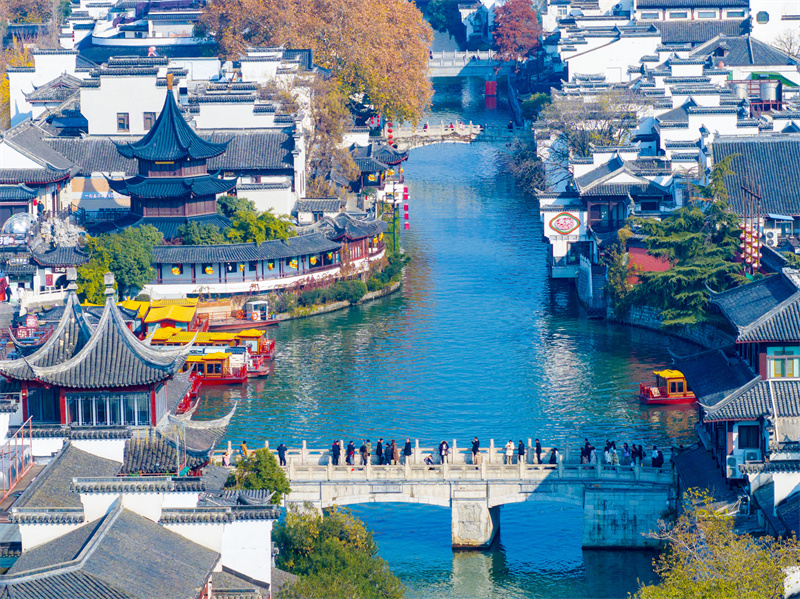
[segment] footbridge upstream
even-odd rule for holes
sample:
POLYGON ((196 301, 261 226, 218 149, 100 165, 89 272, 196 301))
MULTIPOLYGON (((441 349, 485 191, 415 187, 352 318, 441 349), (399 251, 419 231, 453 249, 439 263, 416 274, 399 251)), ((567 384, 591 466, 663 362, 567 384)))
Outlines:
POLYGON ((503 61, 493 50, 471 52, 453 51, 431 52, 429 60, 429 74, 430 78, 443 77, 478 77, 488 81, 494 80, 500 76, 506 76, 511 72, 515 65, 514 61, 503 61))
POLYGON ((441 121, 437 123, 427 123, 415 126, 405 125, 393 129, 390 134, 388 127, 384 133, 384 137, 392 136, 391 141, 399 151, 406 151, 427 145, 447 143, 471 143, 480 142, 509 144, 533 138, 533 131, 522 127, 489 126, 470 123, 445 123, 441 121))
MULTIPOLYGON (((648 536, 674 500, 674 475, 670 460, 660 467, 634 464, 621 465, 581 464, 577 452, 558 455, 555 464, 537 462, 529 441, 527 454, 519 461, 516 449, 511 464, 504 464, 503 450, 495 449, 493 441, 474 461, 471 451, 457 449, 454 441, 447 463, 440 463, 438 453, 432 448, 420 448, 418 441, 413 445, 411 457, 400 456, 402 464, 379 465, 374 455, 363 465, 346 465, 343 451, 340 465, 334 466, 330 450, 308 449, 304 441, 301 449, 287 452, 287 471, 292 491, 285 498, 286 504, 311 504, 319 510, 334 506, 379 502, 415 503, 451 508, 452 545, 456 548, 484 548, 491 544, 499 527, 500 507, 507 504, 531 501, 562 502, 582 508, 583 516, 582 548, 637 548, 658 546, 658 541, 648 536), (424 455, 436 456, 436 463, 426 465, 424 455)), ((549 451, 545 449, 541 460, 548 462, 549 451)), ((356 453, 355 464, 361 464, 360 456, 356 453)))

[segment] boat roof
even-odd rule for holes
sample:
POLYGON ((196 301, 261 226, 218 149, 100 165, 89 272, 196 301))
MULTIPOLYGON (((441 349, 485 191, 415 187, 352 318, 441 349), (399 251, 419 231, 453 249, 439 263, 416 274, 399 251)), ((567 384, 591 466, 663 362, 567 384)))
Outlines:
POLYGON ((247 329, 236 333, 236 336, 244 338, 257 338, 261 337, 265 335, 265 331, 256 329, 247 329))
POLYGON ((670 379, 685 378, 683 374, 680 371, 672 369, 667 369, 659 371, 654 371, 654 374, 661 377, 665 379, 670 379))
POLYGON ((195 354, 189 355, 186 359, 187 362, 198 362, 210 360, 223 360, 229 358, 232 354, 224 352, 214 352, 216 353, 204 354, 195 354))
POLYGON ((164 320, 168 320, 180 322, 191 322, 196 312, 196 307, 191 307, 176 305, 155 308, 151 307, 145 318, 144 323, 150 323, 159 322, 164 320))

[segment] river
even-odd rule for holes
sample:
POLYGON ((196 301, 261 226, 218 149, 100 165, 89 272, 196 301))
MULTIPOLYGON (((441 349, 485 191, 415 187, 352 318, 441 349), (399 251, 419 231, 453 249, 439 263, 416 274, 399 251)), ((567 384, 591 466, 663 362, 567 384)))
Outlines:
MULTIPOLYGON (((247 438, 252 448, 268 438, 273 447, 282 441, 292 448, 305 438, 312 446, 328 445, 336 439, 419 438, 424 446, 455 438, 462 447, 476 434, 486 443, 539 437, 545 445, 563 445, 568 438, 576 448, 586 435, 600 446, 608 439, 649 444, 691 443, 695 408, 646 409, 635 399, 638 383, 652 378, 652 370, 669 363, 668 344, 681 351, 687 347, 655 333, 586 318, 568 285, 548 280, 537 204, 519 195, 505 168, 508 149, 488 144, 453 144, 414 149, 404 168, 410 192, 410 230, 403 232, 402 243, 411 260, 400 291, 393 296, 335 313, 283 324, 272 333, 278 344, 274 376, 239 389, 211 390, 206 397, 206 414, 222 413, 233 399, 242 398, 228 435, 236 444, 247 438)), ((503 506, 498 542, 487 552, 453 552, 450 547, 450 511, 439 507, 391 504, 360 505, 353 509, 375 532, 380 552, 407 587, 408 597, 422 599, 623 597, 637 587, 637 578, 650 581, 652 553, 581 550, 581 510, 557 504, 538 503, 503 506)), ((484 109, 481 83, 437 82, 431 119, 507 123, 502 97, 497 112, 484 109)))

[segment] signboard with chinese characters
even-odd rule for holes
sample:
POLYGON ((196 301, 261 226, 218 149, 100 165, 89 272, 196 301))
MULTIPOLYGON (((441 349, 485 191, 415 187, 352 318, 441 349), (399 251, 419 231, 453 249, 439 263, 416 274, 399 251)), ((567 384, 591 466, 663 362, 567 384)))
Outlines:
POLYGON ((549 227, 554 231, 562 235, 567 235, 577 230, 581 225, 581 221, 575 216, 569 213, 564 212, 556 215, 549 222, 549 227))

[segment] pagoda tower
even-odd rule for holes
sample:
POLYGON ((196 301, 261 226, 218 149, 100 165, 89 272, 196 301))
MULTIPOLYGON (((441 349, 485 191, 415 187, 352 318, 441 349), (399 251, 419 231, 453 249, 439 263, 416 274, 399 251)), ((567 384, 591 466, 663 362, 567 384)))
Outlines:
POLYGON ((179 227, 193 220, 199 224, 210 223, 221 228, 229 226, 231 221, 217 213, 216 196, 227 192, 235 186, 237 179, 224 179, 215 174, 208 174, 207 160, 224 153, 229 143, 213 143, 202 138, 186 123, 174 98, 172 87, 172 74, 167 74, 168 89, 162 110, 152 129, 141 139, 132 143, 115 143, 118 153, 127 158, 135 158, 138 162, 138 175, 124 179, 109 179, 112 190, 131 197, 131 213, 115 224, 121 227, 152 225, 159 229, 167 239, 176 237, 179 227))

